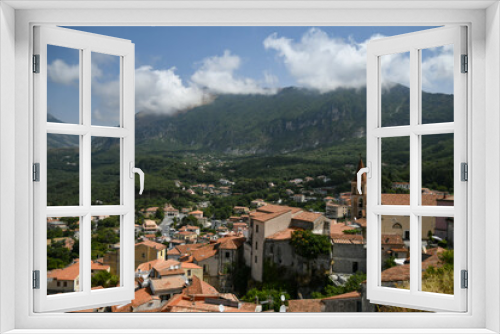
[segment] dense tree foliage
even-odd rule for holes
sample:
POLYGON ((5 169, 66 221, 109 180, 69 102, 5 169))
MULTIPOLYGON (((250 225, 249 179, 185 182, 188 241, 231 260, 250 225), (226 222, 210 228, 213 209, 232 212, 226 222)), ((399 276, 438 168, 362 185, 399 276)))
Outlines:
POLYGON ((331 251, 331 245, 329 237, 324 235, 318 235, 314 234, 309 230, 304 231, 293 231, 290 243, 294 250, 298 255, 302 256, 307 259, 312 259, 316 258, 320 255, 328 255, 331 251))

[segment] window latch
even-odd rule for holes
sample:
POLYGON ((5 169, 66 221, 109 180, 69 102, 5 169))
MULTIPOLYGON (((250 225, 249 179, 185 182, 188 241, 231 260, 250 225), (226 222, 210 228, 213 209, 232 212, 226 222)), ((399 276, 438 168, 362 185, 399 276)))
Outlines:
POLYGON ((135 175, 135 173, 139 174, 140 180, 140 188, 139 195, 142 195, 144 188, 144 180, 145 176, 143 171, 139 168, 135 168, 134 166, 134 162, 130 162, 129 164, 130 178, 133 179, 134 179, 135 175))
POLYGON ((32 169, 32 180, 35 182, 39 182, 40 180, 40 163, 34 163, 32 169))
POLYGON ((466 163, 461 163, 461 181, 468 181, 468 164, 466 163))
POLYGON ((362 174, 366 173, 368 178, 371 178, 371 162, 367 162, 367 167, 361 168, 357 173, 357 189, 359 194, 362 194, 361 179, 362 181, 362 174))

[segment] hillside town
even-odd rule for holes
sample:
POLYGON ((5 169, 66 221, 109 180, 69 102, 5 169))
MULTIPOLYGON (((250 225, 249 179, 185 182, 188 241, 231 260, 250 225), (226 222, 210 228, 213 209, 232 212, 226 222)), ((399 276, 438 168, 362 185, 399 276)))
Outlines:
MULTIPOLYGON (((284 192, 287 197, 271 201, 260 198, 253 199, 248 206, 234 206, 228 218, 217 217, 209 209, 214 198, 233 196, 235 183, 223 177, 216 183, 185 184, 176 180, 174 185, 189 194, 203 196, 204 200, 190 207, 176 207, 171 203, 142 209, 136 213, 135 238, 135 299, 125 305, 116 305, 77 312, 373 312, 390 311, 387 307, 371 304, 366 297, 367 250, 366 245, 366 174, 361 179, 362 195, 357 190, 357 181, 354 173, 350 192, 336 193, 334 188, 328 186, 329 177, 323 175, 292 179, 284 192), (307 208, 306 204, 313 202, 318 210, 307 208), (303 186, 314 182, 315 188, 303 186)), ((78 255, 79 221, 62 218, 51 218, 47 221, 48 235, 48 293, 53 294, 79 291, 79 262, 78 255)), ((410 273, 410 222, 408 216, 381 216, 381 243, 383 258, 380 264, 382 286, 408 289, 410 273)), ((119 220, 112 216, 93 217, 92 265, 92 289, 103 289, 118 286, 120 269, 119 220)), ((444 255, 453 250, 453 219, 425 216, 422 220, 422 274, 424 278, 434 270, 447 266, 444 255)), ((393 192, 381 194, 382 205, 409 205, 409 182, 392 182, 393 192)), ((422 205, 453 206, 453 196, 446 192, 422 189, 422 205)), ((423 291, 451 293, 441 288, 436 291, 434 286, 423 285, 423 291)), ((364 167, 361 157, 355 172, 364 167)), ((266 186, 273 188, 276 184, 269 182, 266 186)))

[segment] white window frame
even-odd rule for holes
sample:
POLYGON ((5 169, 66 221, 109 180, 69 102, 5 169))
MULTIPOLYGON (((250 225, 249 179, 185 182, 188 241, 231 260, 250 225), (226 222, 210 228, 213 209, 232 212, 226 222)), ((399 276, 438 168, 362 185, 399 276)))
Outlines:
POLYGON ((87 309, 92 305, 97 306, 129 303, 134 297, 134 262, 126 260, 134 257, 134 236, 135 206, 134 175, 133 171, 135 158, 135 98, 134 73, 135 69, 134 44, 127 40, 121 39, 57 27, 34 26, 34 53, 39 55, 39 73, 33 74, 34 92, 34 162, 39 163, 39 181, 33 184, 34 200, 34 269, 39 271, 39 289, 34 290, 34 312, 87 309), (74 217, 80 217, 79 291, 61 294, 47 295, 47 227, 45 223, 47 217, 74 217), (47 45, 54 45, 78 50, 80 67, 79 108, 79 124, 57 123, 47 122, 47 79, 48 75, 47 52, 47 45), (69 206, 47 206, 47 134, 79 135, 80 139, 79 146, 80 167, 79 174, 79 205, 69 206), (91 216, 120 215, 120 287, 91 290, 91 216), (117 56, 119 60, 120 96, 119 127, 99 126, 91 125, 91 58, 93 52, 117 56), (120 139, 120 164, 119 168, 120 180, 120 205, 91 205, 91 137, 114 138, 120 139))
POLYGON ((352 333, 415 333, 418 328, 420 332, 447 333, 452 332, 491 333, 500 331, 499 272, 500 267, 498 239, 500 232, 496 219, 486 219, 485 210, 498 217, 500 213, 500 176, 497 171, 500 160, 500 137, 498 133, 500 101, 498 92, 500 88, 500 13, 497 1, 423 2, 414 1, 386 2, 340 1, 335 2, 313 1, 284 2, 280 1, 227 3, 215 2, 153 2, 145 1, 141 4, 131 1, 118 3, 102 1, 56 2, 25 2, 11 1, 0 3, 0 67, 2 71, 0 91, 1 95, 0 132, 0 213, 1 217, 0 280, 0 325, 3 332, 15 329, 15 333, 35 333, 47 328, 52 333, 59 332, 70 333, 87 327, 95 332, 146 332, 146 327, 172 333, 188 329, 193 333, 207 333, 207 327, 218 333, 232 333, 238 328, 275 333, 335 332, 334 328, 348 330, 352 333), (468 245, 470 278, 468 296, 470 309, 467 313, 407 314, 253 314, 195 315, 203 321, 192 321, 190 314, 168 314, 168 324, 164 314, 34 314, 32 310, 31 269, 33 265, 27 245, 32 244, 29 221, 32 221, 31 203, 32 185, 30 179, 32 146, 32 112, 30 68, 31 32, 33 24, 55 24, 64 25, 350 25, 421 25, 466 24, 470 29, 470 42, 469 111, 468 130, 472 135, 468 144, 470 155, 469 220, 474 224, 474 234, 469 227, 471 241, 468 245), (12 278, 11 269, 15 268, 15 283, 12 278), (487 249, 489 266, 484 264, 487 249), (15 135, 15 148, 10 142, 15 135), (488 291, 484 279, 488 277, 488 291), (15 188, 15 199, 10 199, 15 188), (116 8, 120 5, 132 9, 116 8))
POLYGON ((467 104, 467 73, 461 73, 461 55, 467 55, 466 27, 456 25, 379 39, 368 43, 367 51, 367 164, 371 168, 367 180, 367 268, 367 297, 372 303, 406 307, 411 306, 418 309, 437 311, 441 310, 462 312, 467 309, 466 301, 467 290, 461 288, 461 270, 467 270, 466 234, 467 220, 467 182, 461 181, 461 163, 467 163, 467 137, 466 126, 467 104), (426 217, 454 217, 454 291, 453 295, 431 293, 420 291, 422 274, 421 263, 421 218, 426 217), (446 45, 453 45, 453 71, 454 93, 453 109, 454 117, 453 122, 426 124, 422 124, 422 113, 421 92, 422 87, 421 50, 446 45), (454 140, 454 206, 423 206, 421 202, 422 176, 421 162, 422 135, 453 134, 454 140), (381 283, 381 266, 383 258, 381 248, 382 215, 408 216, 410 220, 410 259, 418 259, 410 262, 410 289, 403 289, 384 287, 381 283), (408 125, 382 127, 382 67, 381 56, 409 52, 410 105, 408 125), (410 202, 406 205, 385 205, 381 204, 382 144, 383 139, 394 137, 409 138, 410 186, 410 202))

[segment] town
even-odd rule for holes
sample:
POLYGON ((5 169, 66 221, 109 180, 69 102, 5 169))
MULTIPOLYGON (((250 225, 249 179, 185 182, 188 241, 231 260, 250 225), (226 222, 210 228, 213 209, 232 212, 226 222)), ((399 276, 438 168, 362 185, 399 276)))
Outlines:
MULTIPOLYGON (((189 184, 175 180, 175 187, 189 195, 203 199, 191 206, 180 207, 168 202, 160 206, 144 207, 136 212, 135 237, 135 298, 130 304, 110 306, 76 312, 396 312, 398 308, 371 304, 366 297, 366 276, 367 260, 366 237, 366 175, 361 178, 362 195, 357 190, 355 172, 351 182, 351 191, 336 193, 335 188, 328 185, 330 179, 324 175, 290 179, 279 193, 285 196, 250 199, 249 204, 219 207, 213 205, 222 199, 240 195, 236 183, 224 177, 217 182, 189 184)), ((47 220, 48 294, 54 294, 79 291, 79 218, 55 217, 47 220)), ((422 289, 426 291, 453 294, 453 218, 423 217, 422 222, 422 289)), ((92 217, 92 289, 104 289, 119 286, 120 276, 120 220, 118 216, 92 217)), ((382 216, 381 246, 384 260, 380 264, 382 286, 405 289, 409 287, 410 222, 408 216, 382 216)), ((382 205, 409 205, 409 182, 392 182, 391 191, 381 195, 382 205)), ((453 195, 445 191, 422 188, 422 205, 453 206, 453 195)), ((283 187, 279 182, 267 182, 267 188, 283 187)), ((365 165, 360 157, 356 171, 365 165)))

